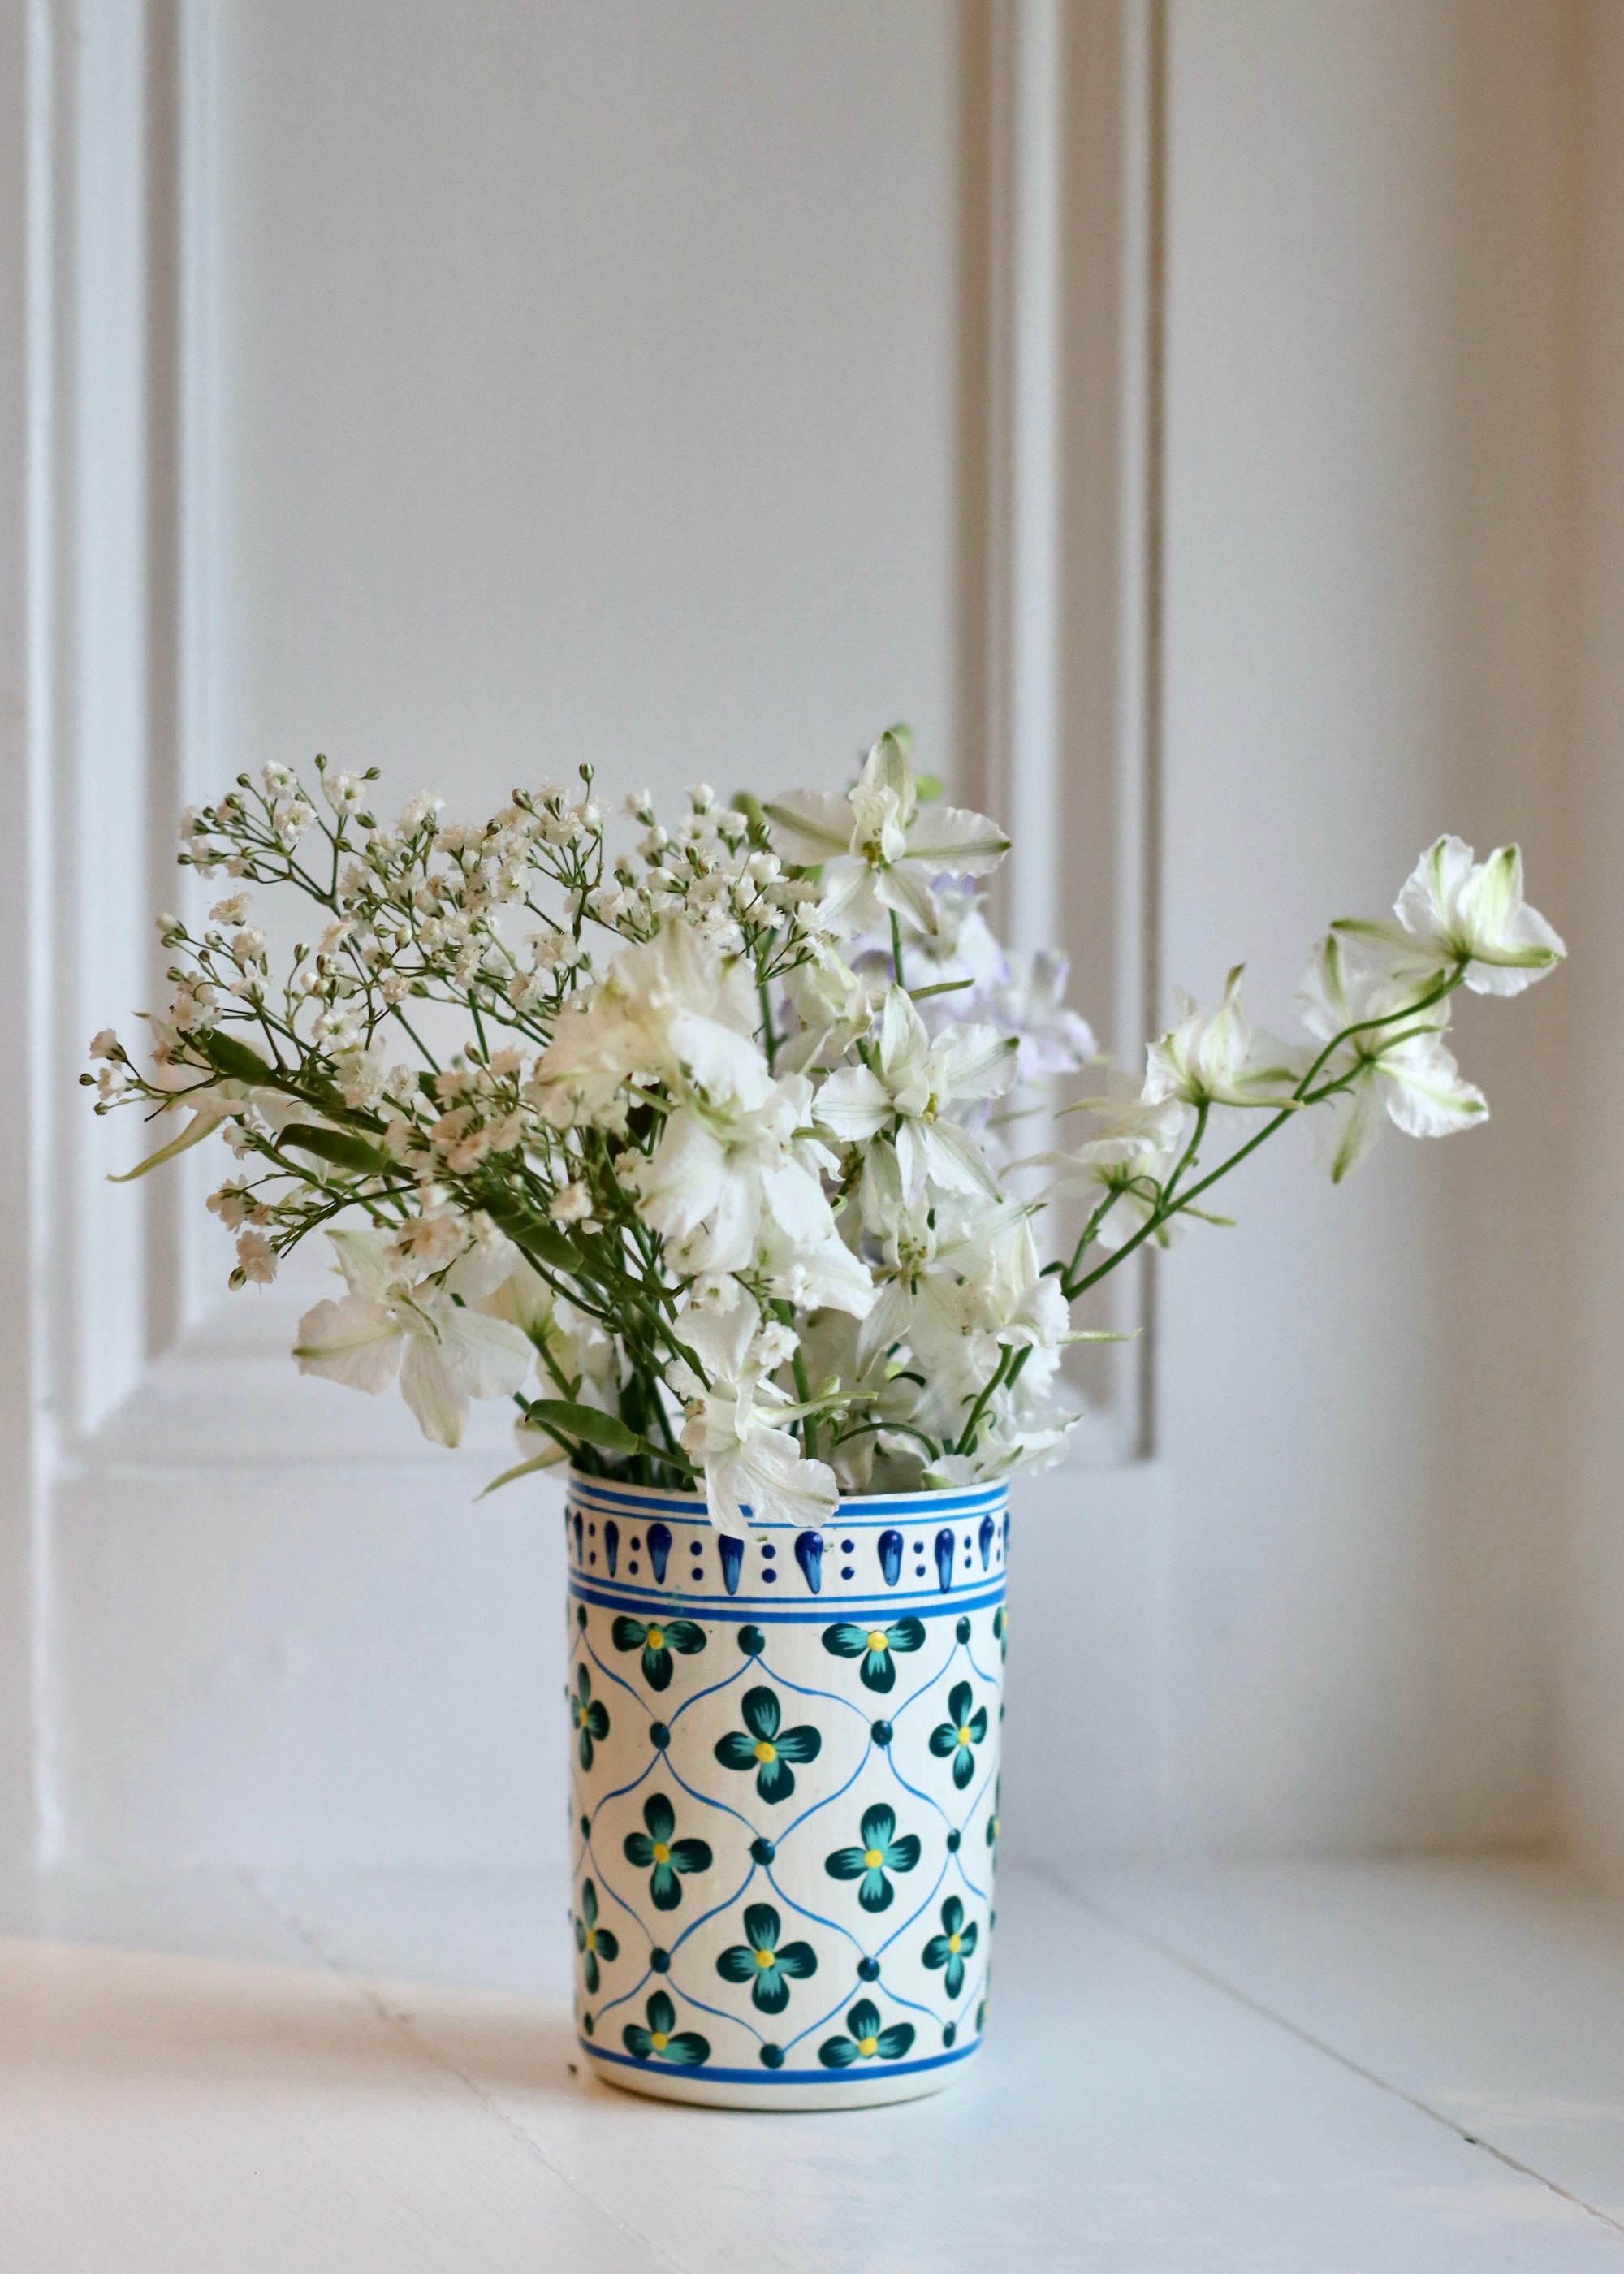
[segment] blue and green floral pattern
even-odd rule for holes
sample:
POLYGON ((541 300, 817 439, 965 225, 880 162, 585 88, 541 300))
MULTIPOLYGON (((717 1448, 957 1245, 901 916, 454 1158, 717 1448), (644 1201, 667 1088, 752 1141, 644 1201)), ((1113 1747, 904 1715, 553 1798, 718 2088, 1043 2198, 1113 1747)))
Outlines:
POLYGON ((672 1802, 663 1794, 654 1793, 645 1801, 642 1811, 645 1832, 628 1834, 623 1841, 623 1854, 637 1870, 650 1871, 650 1897, 657 1909, 665 1912, 680 1906, 682 1894, 680 1876, 710 1871, 714 1858, 711 1847, 698 1837, 674 1839, 675 1816, 672 1802))
POLYGON ((896 1814, 888 1803, 875 1803, 865 1811, 861 1822, 861 1845, 836 1849, 826 1857, 824 1869, 829 1876, 838 1880, 859 1879, 858 1900, 864 1909, 876 1913, 891 1907, 896 1891, 887 1871, 908 1872, 919 1863, 922 1845, 917 1834, 896 1836, 896 1814))
POLYGON ((601 1985, 600 1963, 613 1963, 619 1956, 619 1941, 612 1931, 598 1925, 598 1901, 593 1881, 590 1878, 583 1885, 581 1911, 573 1923, 577 1953, 583 1955, 584 1981, 589 1994, 597 1995, 601 1985))
POLYGON ((811 1945, 802 1939, 781 1943, 782 1924, 778 1909, 763 1902, 746 1908, 743 1922, 746 1942, 723 1949, 716 1962, 717 1972, 727 1982, 749 1984, 752 2002, 758 2010, 777 2015, 789 2005, 791 1980, 809 1978, 817 1969, 817 1957, 811 1945))
POLYGON ((879 1502, 844 1502, 822 1534, 770 1525, 723 1543, 690 1500, 602 1480, 571 1478, 568 1505, 572 1910, 577 2023, 584 2054, 604 2076, 665 2096, 762 2107, 858 2105, 929 2089, 974 2053, 987 1990, 996 1841, 1005 1532, 1003 1487, 967 1487, 879 1502))
POLYGON ((615 1619, 611 1631, 614 1648, 622 1653, 640 1649, 643 1676, 653 1690, 663 1690, 669 1687, 673 1674, 673 1653, 688 1656, 703 1651, 707 1642, 703 1630, 692 1621, 677 1617, 649 1623, 624 1615, 615 1619))
POLYGON ((578 1757, 582 1769, 590 1771, 593 1765, 595 1743, 607 1736, 610 1727, 609 1716, 602 1702, 592 1698, 590 1673, 583 1662, 578 1668, 575 1693, 569 1698, 572 1722, 577 1733, 578 1757))
POLYGON ((645 2009, 646 2027, 628 2023, 622 2029, 623 2044, 635 2059, 644 2061, 654 2059, 681 2067, 699 2067, 709 2059, 711 2049, 708 2038, 695 2030, 675 2030, 676 2013, 672 1999, 662 1990, 649 1997, 645 2009))
POLYGON ((970 1683, 962 1681, 953 1687, 948 1699, 948 1720, 932 1729, 929 1747, 934 1757, 951 1758, 951 1775, 955 1787, 961 1789, 969 1784, 974 1773, 974 1748, 984 1742, 989 1722, 985 1706, 973 1707, 973 1691, 970 1683))
POLYGON ((906 2022, 882 2028, 880 2013, 872 2001, 865 1999, 854 2005, 846 2015, 847 2035, 831 2037, 819 2044, 818 2059, 826 2068, 845 2068, 857 2062, 876 2059, 891 2062, 902 2059, 912 2048, 916 2032, 913 2024, 906 2022))
POLYGON ((917 1652, 925 1641, 925 1628, 920 1620, 911 1617, 872 1627, 844 1622, 829 1626, 823 1634, 823 1648, 832 1656, 860 1660, 859 1678, 866 1688, 879 1694, 891 1691, 896 1681, 895 1655, 917 1652))
POLYGON ((929 1969, 944 1971, 944 1987, 950 1999, 958 1999, 964 1987, 966 1961, 975 1953, 979 1930, 974 1921, 966 1924, 962 1901, 956 1894, 948 1897, 940 1907, 942 1932, 928 1940, 921 1955, 921 1963, 929 1969))
POLYGON ((772 1690, 763 1685, 747 1690, 740 1705, 746 1731, 728 1733, 714 1745, 714 1757, 723 1766, 734 1771, 755 1771, 756 1795, 769 1805, 787 1802, 796 1788, 792 1764, 808 1764, 816 1759, 823 1746, 819 1728, 808 1724, 783 1729, 779 1699, 772 1690))

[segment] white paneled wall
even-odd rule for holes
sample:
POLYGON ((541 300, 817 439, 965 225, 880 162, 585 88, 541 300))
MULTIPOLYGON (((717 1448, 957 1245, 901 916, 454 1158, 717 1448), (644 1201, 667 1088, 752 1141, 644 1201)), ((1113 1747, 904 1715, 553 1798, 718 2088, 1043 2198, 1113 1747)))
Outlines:
MULTIPOLYGON (((1328 915, 1386 909, 1420 846, 1447 827, 1486 846, 1518 838, 1559 930, 1573 915, 1562 821, 1566 322, 1573 84, 1569 15, 1541 0, 1382 0, 1305 7, 1297 0, 1184 0, 1172 13, 1168 244, 1163 975, 1207 995, 1244 955, 1256 1016, 1283 1030, 1306 945, 1328 915)), ((1568 975, 1511 1005, 1468 1003, 1458 1016, 1462 1057, 1492 1096, 1493 1124, 1446 1146, 1390 1142, 1348 1187, 1333 1193, 1289 1142, 1248 1173, 1228 1204, 1240 1228, 1185 1248, 1162 1274, 1162 1439, 1177 1487, 1173 1577, 1180 1836, 1199 1844, 1377 1844, 1536 1836, 1553 1822, 1563 1289, 1550 1104, 1568 1078, 1568 975)))
POLYGON ((1624 839, 1624 10, 1596 0, 1581 16, 1583 103, 1578 154, 1584 192, 1577 275, 1580 340, 1575 475, 1577 612, 1572 658, 1575 757, 1568 808, 1575 882, 1575 1055, 1563 1100, 1561 1171, 1571 1181, 1570 1267, 1564 1277, 1568 1391, 1562 1412, 1571 1457, 1574 1527, 1563 1593, 1568 1811, 1588 1857, 1624 1884, 1624 1296, 1618 1260, 1624 1250, 1624 1193, 1617 1167, 1624 1102, 1624 1063, 1610 1041, 1612 1010, 1624 947, 1624 907, 1619 887, 1624 839))
MULTIPOLYGON (((315 748, 472 808, 588 757, 620 786, 837 781, 878 725, 910 715, 927 764, 1032 822, 1017 920, 1051 901, 1079 960, 1076 993, 1122 1053, 1166 982, 1211 992, 1244 954, 1261 1015, 1284 1025, 1304 950, 1325 915, 1385 902, 1438 828, 1527 843, 1538 897, 1561 927, 1603 939, 1613 721, 1610 591, 1620 0, 611 0, 537 8, 521 0, 4 0, 0 152, 1 388, 6 494, 36 501, 14 599, 0 589, 11 769, 55 928, 4 900, 0 936, 35 982, 0 1020, 54 1076, 0 1141, 49 1268, 7 1351, 0 1684, 0 1843, 85 1857, 523 1863, 548 1852, 562 1802, 553 1697, 562 1590, 550 1497, 470 1505, 492 1428, 466 1459, 425 1457, 402 1417, 290 1374, 283 1298, 219 1306, 220 1249, 98 1178, 133 1133, 87 1132, 72 1079, 82 1035, 147 986, 120 845, 174 795, 315 748), (1586 320, 1586 546, 1574 550, 1571 476, 1579 308, 1586 320), (1590 598, 1575 772, 1568 646, 1580 587, 1590 598)), ((1339 1848, 1539 1837, 1568 1801, 1603 1841, 1623 1608, 1603 1414, 1620 1324, 1601 1246, 1582 1265, 1588 1337, 1564 1346, 1571 1249, 1550 1128, 1576 1065, 1568 975, 1516 1006, 1468 1005, 1463 1050, 1495 1096, 1495 1124, 1446 1149, 1393 1145, 1349 1190, 1330 1193, 1288 1143, 1241 1182, 1238 1231, 1193 1239, 1160 1273, 1151 1332, 1114 1377, 1090 1462, 1030 1486, 1016 1564, 1007 1821, 1027 1850, 1339 1848), (1568 1447, 1587 1449, 1582 1674, 1562 1752, 1557 1701, 1576 1615, 1559 1577, 1568 1447)), ((1578 1148, 1601 1205, 1614 1206, 1605 1151, 1578 1148)))

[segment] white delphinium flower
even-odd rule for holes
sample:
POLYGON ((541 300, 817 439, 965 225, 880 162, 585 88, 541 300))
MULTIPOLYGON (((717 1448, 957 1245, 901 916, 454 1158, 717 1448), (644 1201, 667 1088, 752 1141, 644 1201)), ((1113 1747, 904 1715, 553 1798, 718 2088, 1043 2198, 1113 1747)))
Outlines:
POLYGON ((996 1193, 996 1186, 980 1144, 951 1115, 962 1105, 1000 1096, 1009 1088, 1014 1074, 1015 1040, 983 1025, 953 1028, 934 1041, 904 988, 891 987, 863 1063, 843 1067, 828 1078, 816 1096, 816 1122, 842 1141, 864 1146, 888 1131, 897 1156, 903 1191, 911 1202, 929 1185, 944 1193, 996 1193))
POLYGON ((828 1237, 816 1242, 796 1239, 771 1211, 764 1213, 758 1227, 756 1254, 748 1275, 763 1293, 775 1299, 787 1301, 801 1311, 838 1312, 860 1320, 870 1310, 877 1292, 869 1268, 843 1239, 831 1219, 828 1237))
POLYGON ((901 1336, 927 1380, 918 1407, 919 1426, 933 1435, 952 1440, 966 1427, 977 1397, 994 1379, 1008 1350, 1023 1351, 1022 1374, 1032 1373, 1034 1386, 1052 1379, 1069 1331, 1069 1313, 1056 1278, 1043 1276, 1026 1211, 1007 1202, 996 1213, 960 1224, 957 1236, 936 1242, 934 1254, 907 1285, 907 1300, 901 1336))
POLYGON ((876 985, 871 975, 853 970, 831 948, 826 947, 807 962, 795 967, 785 976, 784 993, 800 1027, 778 1047, 777 1062, 785 1072, 811 1072, 838 1066, 859 1038, 867 1034, 883 997, 884 981, 876 985))
MULTIPOLYGON (((1094 1134, 1075 1149, 1043 1152, 1014 1165, 1050 1171, 1044 1193, 1045 1199, 1080 1198, 1091 1216, 1109 1202, 1094 1230, 1094 1239, 1108 1250, 1116 1250, 1143 1228, 1154 1213, 1162 1192, 1188 1143, 1191 1109, 1177 1096, 1149 1103, 1135 1096, 1081 1101, 1079 1107, 1093 1114, 1094 1134)), ((1177 1219, 1165 1230, 1173 1234, 1177 1219)))
POLYGON ((936 933, 938 919, 930 881, 938 875, 981 875, 991 870, 1008 848, 1008 840, 994 823, 978 813, 934 802, 921 807, 907 738, 895 728, 875 742, 849 794, 806 790, 785 792, 763 808, 775 830, 775 841, 801 861, 824 864, 823 907, 831 922, 850 934, 883 922, 888 910, 907 917, 925 934, 936 933))
POLYGON ((720 1086, 729 1069, 760 1055, 753 1035, 757 1006, 748 972, 741 961, 728 960, 684 921, 665 920, 656 938, 619 953, 602 983, 572 1002, 560 1015, 553 1039, 539 1057, 532 1081, 539 1093, 553 1088, 573 1098, 581 1118, 607 1104, 633 1076, 666 1074, 720 1086))
POLYGON ((1464 962, 1464 985, 1479 995, 1515 996, 1553 968, 1567 953, 1564 943, 1544 916, 1523 901, 1521 849, 1514 846, 1498 848, 1482 863, 1476 862, 1473 848, 1456 837, 1445 834, 1423 855, 1395 901, 1396 925, 1354 919, 1340 920, 1332 929, 1381 943, 1399 954, 1411 969, 1446 969, 1464 962))
POLYGON ((1355 1069, 1351 1084, 1311 1111, 1308 1126, 1316 1154, 1335 1183, 1341 1181, 1374 1145, 1386 1117, 1408 1135, 1439 1138, 1488 1118, 1488 1104, 1481 1091, 1462 1078, 1453 1055, 1441 1038, 1450 1013, 1447 1000, 1392 1023, 1374 1026, 1425 994, 1414 979, 1396 980, 1383 964, 1351 951, 1334 930, 1320 941, 1297 997, 1300 1013, 1311 1034, 1327 1043, 1350 1027, 1360 1026, 1321 1072, 1321 1081, 1355 1069))
POLYGON ((1180 1021, 1147 1049, 1147 1071, 1141 1096, 1148 1104, 1175 1098, 1198 1107, 1204 1104, 1242 1108, 1276 1107, 1285 1102, 1308 1062, 1303 1051, 1254 1032, 1239 997, 1244 966, 1230 970, 1220 1005, 1206 1013, 1181 988, 1175 990, 1180 1021))
POLYGON ((752 1261, 763 1218, 770 1217, 792 1247, 818 1250, 835 1236, 834 1222, 820 1177, 838 1165, 830 1149, 806 1133, 812 1114, 812 1086, 802 1074, 772 1079, 759 1052, 727 1065, 728 1087, 690 1089, 689 1101, 669 1115, 658 1151, 635 1178, 643 1219, 673 1243, 683 1271, 722 1273, 741 1270, 752 1261))
POLYGON ((342 1299, 319 1302, 301 1318, 293 1353, 300 1369, 378 1396, 398 1374, 403 1396, 426 1438, 449 1448, 460 1443, 470 1399, 504 1397, 517 1392, 530 1371, 532 1346, 518 1326, 455 1301, 450 1292, 428 1282, 442 1242, 437 1232, 421 1243, 371 1231, 329 1231, 349 1291, 342 1299))
POLYGON ((705 1372, 703 1381, 684 1365, 672 1370, 671 1385, 688 1408, 680 1441, 684 1449, 703 1467, 709 1515, 718 1530, 738 1538, 747 1534, 749 1522, 790 1522, 799 1529, 817 1528, 829 1519, 838 1499, 833 1472, 823 1461, 808 1461, 782 1421, 793 1403, 766 1375, 768 1354, 762 1347, 760 1314, 755 1303, 741 1288, 730 1307, 685 1310, 678 1322, 679 1332, 705 1372))

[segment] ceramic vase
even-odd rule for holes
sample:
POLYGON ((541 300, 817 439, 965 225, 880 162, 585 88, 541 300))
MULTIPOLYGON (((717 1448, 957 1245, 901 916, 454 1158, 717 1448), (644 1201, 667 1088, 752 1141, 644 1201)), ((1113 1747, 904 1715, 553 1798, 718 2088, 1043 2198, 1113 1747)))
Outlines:
POLYGON ((718 2106, 792 2109, 870 2105, 938 2090, 975 2054, 985 2019, 992 1923, 1004 1661, 1007 1490, 1004 1486, 846 1501, 822 1532, 766 1525, 741 1542, 717 1533, 698 1498, 571 1476, 565 1512, 569 1569, 568 1696, 576 2021, 583 2053, 605 2081, 650 2096, 718 2106))

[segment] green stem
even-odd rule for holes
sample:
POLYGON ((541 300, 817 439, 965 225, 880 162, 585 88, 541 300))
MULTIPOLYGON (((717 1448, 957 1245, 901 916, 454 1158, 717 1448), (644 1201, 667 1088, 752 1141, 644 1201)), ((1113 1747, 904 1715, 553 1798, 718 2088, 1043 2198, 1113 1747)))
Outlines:
POLYGON ((891 911, 890 922, 895 981, 899 987, 906 986, 899 921, 898 913, 894 908, 891 911))

